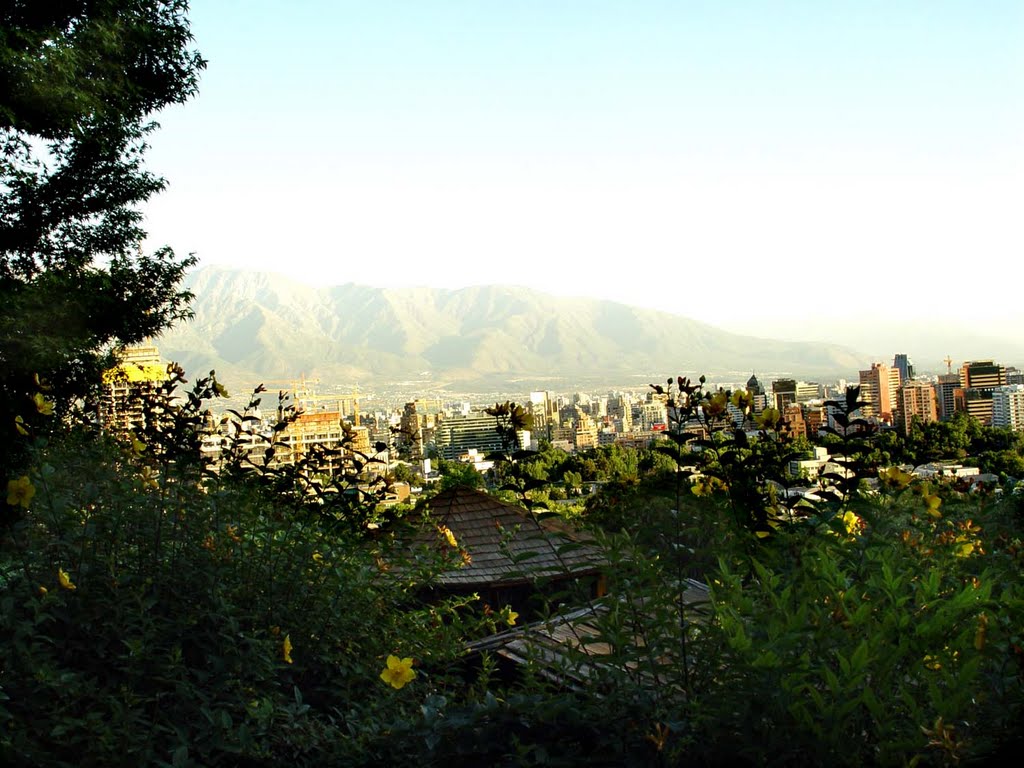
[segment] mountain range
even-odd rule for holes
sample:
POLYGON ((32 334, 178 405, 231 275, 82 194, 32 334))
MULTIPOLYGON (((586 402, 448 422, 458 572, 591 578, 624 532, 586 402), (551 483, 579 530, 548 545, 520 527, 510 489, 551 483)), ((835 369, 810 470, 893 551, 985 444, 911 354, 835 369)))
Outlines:
POLYGON ((278 274, 208 266, 188 274, 184 286, 194 294, 193 319, 168 330, 158 341, 163 358, 179 361, 190 373, 216 369, 222 380, 256 381, 309 375, 330 382, 379 382, 417 378, 445 384, 582 378, 614 381, 637 375, 717 375, 768 372, 806 376, 853 375, 867 359, 835 344, 780 341, 730 333, 688 318, 604 300, 554 297, 528 288, 490 285, 450 290, 427 288, 387 289, 354 284, 314 287, 278 274))

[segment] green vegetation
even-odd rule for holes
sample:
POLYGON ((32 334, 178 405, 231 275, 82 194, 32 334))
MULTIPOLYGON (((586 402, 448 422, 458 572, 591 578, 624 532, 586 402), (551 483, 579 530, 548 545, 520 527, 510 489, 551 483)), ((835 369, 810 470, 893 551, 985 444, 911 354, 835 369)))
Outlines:
POLYGON ((183 0, 138 0, 132 3, 71 1, 56 3, 5 3, 0 16, 0 297, 0 464, 22 465, 26 458, 13 423, 16 416, 32 422, 37 432, 50 424, 25 406, 38 391, 37 379, 46 381, 58 408, 95 392, 111 344, 141 341, 187 314, 189 296, 177 287, 192 258, 178 258, 167 248, 144 254, 140 206, 165 184, 141 166, 151 116, 163 107, 184 102, 194 94, 204 61, 189 47, 190 35, 183 0))
MULTIPOLYGON (((856 471, 837 484, 834 496, 812 505, 781 502, 765 456, 785 456, 786 440, 767 427, 756 440, 727 433, 699 442, 678 430, 658 455, 701 472, 662 472, 610 483, 589 501, 585 518, 606 555, 607 596, 566 593, 550 596, 549 620, 557 623, 560 603, 585 607, 594 646, 567 643, 553 656, 526 640, 521 667, 503 669, 495 656, 468 653, 466 642, 508 629, 507 616, 466 598, 424 602, 424 588, 443 565, 440 552, 399 546, 406 523, 373 514, 373 492, 358 502, 309 480, 309 466, 264 470, 238 463, 212 474, 198 456, 198 427, 206 400, 224 391, 214 379, 201 379, 180 404, 170 398, 180 373, 150 403, 148 427, 126 443, 113 442, 86 424, 63 423, 45 435, 21 436, 32 459, 30 472, 9 480, 7 501, 23 512, 0 549, 0 627, 9 653, 0 668, 0 757, 5 763, 223 765, 437 763, 477 760, 526 765, 597 763, 616 764, 942 764, 985 759, 1011 747, 1022 710, 1022 541, 1017 501, 920 483, 896 469, 882 472, 878 491, 867 492, 871 438, 839 436, 856 471), (703 601, 681 601, 681 585, 696 574, 711 587, 703 601)), ((553 455, 551 450, 509 458, 504 480, 523 494, 553 455)), ((688 396, 695 404, 715 396, 695 388, 688 396)))

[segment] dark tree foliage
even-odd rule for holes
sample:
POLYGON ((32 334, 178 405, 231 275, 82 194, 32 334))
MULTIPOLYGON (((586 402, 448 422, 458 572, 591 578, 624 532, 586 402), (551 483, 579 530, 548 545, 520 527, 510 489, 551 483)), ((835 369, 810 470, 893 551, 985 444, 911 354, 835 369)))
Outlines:
POLYGON ((97 384, 111 347, 140 341, 187 315, 190 296, 176 286, 194 258, 180 258, 167 248, 144 254, 141 204, 163 188, 164 181, 145 170, 142 163, 151 116, 165 106, 183 102, 196 93, 199 73, 206 64, 191 46, 186 1, 177 0, 1 0, 0 5, 0 460, 13 472, 20 465, 14 423, 40 434, 50 423, 32 402, 40 392, 57 404, 58 412, 97 384))

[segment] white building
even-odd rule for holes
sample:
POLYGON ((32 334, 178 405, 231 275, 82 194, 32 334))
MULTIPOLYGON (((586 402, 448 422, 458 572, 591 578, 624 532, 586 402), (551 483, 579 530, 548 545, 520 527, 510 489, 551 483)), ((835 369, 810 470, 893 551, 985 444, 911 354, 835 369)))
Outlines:
POLYGON ((1024 385, 1016 384, 994 388, 992 395, 992 427, 1005 427, 1015 430, 1024 430, 1024 385))

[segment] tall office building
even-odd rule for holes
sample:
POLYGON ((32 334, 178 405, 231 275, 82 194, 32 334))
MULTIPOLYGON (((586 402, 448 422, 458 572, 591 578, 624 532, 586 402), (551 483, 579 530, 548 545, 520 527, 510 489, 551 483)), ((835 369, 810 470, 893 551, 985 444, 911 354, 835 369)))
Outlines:
POLYGON ((620 394, 613 394, 608 397, 607 415, 615 427, 616 431, 622 433, 632 431, 633 426, 632 419, 632 407, 629 399, 626 395, 620 394))
POLYGON ((939 375, 936 387, 938 414, 939 420, 946 421, 951 419, 956 409, 956 390, 961 390, 959 374, 955 373, 939 375))
POLYGON ((425 446, 432 442, 434 430, 443 411, 443 404, 440 399, 418 399, 405 404, 396 438, 397 445, 410 447, 412 459, 422 459, 425 455, 425 446))
POLYGON ((960 370, 960 384, 963 389, 964 405, 968 413, 985 426, 992 425, 993 407, 993 390, 1007 384, 1006 368, 991 360, 965 362, 960 370))
MULTIPOLYGON (((455 459, 472 448, 483 454, 503 450, 501 435, 497 428, 497 421, 495 417, 482 412, 474 412, 464 416, 453 416, 438 423, 435 432, 435 441, 439 454, 446 459, 455 459)), ((530 441, 530 431, 519 431, 517 437, 520 446, 528 446, 530 441)))
POLYGON ((772 382, 772 406, 782 413, 788 405, 796 403, 797 383, 794 379, 780 379, 772 382))
POLYGON ((806 382, 789 379, 779 379, 772 382, 773 406, 781 412, 790 404, 801 404, 820 398, 820 388, 816 382, 806 382))
POLYGON ((912 423, 916 419, 922 423, 937 421, 938 417, 938 411, 935 387, 929 382, 923 381, 909 380, 900 387, 898 394, 898 404, 897 411, 899 425, 904 434, 909 434, 912 423))
POLYGON ((535 391, 530 393, 529 412, 532 418, 532 430, 535 436, 549 440, 553 439, 554 430, 560 426, 559 408, 556 399, 550 391, 535 391))
POLYGON ((961 385, 965 388, 992 388, 1006 385, 1006 367, 989 360, 965 362, 961 367, 960 372, 961 385))
POLYGON ((897 353, 894 358, 893 368, 899 372, 900 382, 902 384, 913 379, 915 374, 913 364, 909 359, 908 355, 901 353, 897 353))

